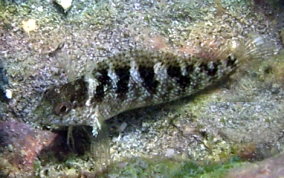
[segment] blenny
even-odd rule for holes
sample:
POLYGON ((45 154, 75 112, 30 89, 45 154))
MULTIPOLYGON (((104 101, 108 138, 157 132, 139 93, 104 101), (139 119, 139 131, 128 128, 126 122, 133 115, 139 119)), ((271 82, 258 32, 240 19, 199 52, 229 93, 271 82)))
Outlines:
POLYGON ((163 51, 147 49, 145 50, 133 49, 125 51, 101 61, 95 63, 93 67, 87 74, 76 80, 60 86, 56 86, 49 89, 45 92, 42 100, 35 112, 43 124, 61 126, 88 125, 93 127, 95 132, 99 130, 101 122, 114 116, 122 112, 133 109, 167 102, 191 95, 218 81, 234 72, 243 61, 252 56, 258 53, 258 57, 262 55, 261 51, 267 51, 262 48, 266 47, 264 38, 258 37, 243 44, 232 41, 233 46, 221 51, 211 59, 205 59, 188 55, 179 55, 163 51))

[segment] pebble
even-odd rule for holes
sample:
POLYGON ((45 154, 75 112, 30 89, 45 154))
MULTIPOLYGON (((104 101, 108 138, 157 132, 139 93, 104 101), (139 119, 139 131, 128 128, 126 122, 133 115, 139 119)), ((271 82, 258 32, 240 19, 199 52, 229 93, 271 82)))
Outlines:
POLYGON ((8 89, 5 90, 6 96, 6 98, 11 99, 12 99, 12 95, 13 96, 12 90, 8 89))
POLYGON ((72 5, 72 0, 54 0, 54 2, 60 6, 64 11, 64 13, 67 13, 70 9, 72 5))
POLYGON ((170 149, 170 148, 166 150, 165 156, 169 158, 173 157, 175 154, 175 150, 174 149, 170 149))
POLYGON ((29 20, 22 21, 22 27, 25 32, 29 34, 30 32, 35 31, 38 27, 36 23, 36 20, 34 19, 27 19, 29 20))

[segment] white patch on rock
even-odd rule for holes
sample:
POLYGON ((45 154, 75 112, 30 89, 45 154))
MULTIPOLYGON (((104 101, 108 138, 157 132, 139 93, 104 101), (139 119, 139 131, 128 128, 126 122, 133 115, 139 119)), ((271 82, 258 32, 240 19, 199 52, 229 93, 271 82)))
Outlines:
POLYGON ((35 31, 38 27, 36 23, 36 20, 32 19, 27 19, 29 20, 22 21, 22 27, 25 32, 29 34, 31 31, 35 31))
POLYGON ((54 2, 60 6, 61 7, 62 7, 65 13, 71 8, 72 4, 72 0, 54 0, 54 2))
POLYGON ((6 89, 5 93, 7 98, 10 99, 12 99, 13 94, 12 91, 13 90, 7 89, 6 89))
POLYGON ((175 150, 170 148, 166 150, 165 156, 169 158, 174 156, 175 154, 175 150))

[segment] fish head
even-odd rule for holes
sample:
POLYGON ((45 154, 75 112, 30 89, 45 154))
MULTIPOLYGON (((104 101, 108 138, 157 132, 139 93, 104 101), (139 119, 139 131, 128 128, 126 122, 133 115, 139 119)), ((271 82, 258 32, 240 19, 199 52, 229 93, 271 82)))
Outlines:
POLYGON ((89 107, 84 107, 86 102, 88 98, 88 92, 87 83, 82 78, 60 86, 51 87, 45 91, 39 104, 36 108, 33 113, 37 119, 38 122, 42 125, 62 126, 83 125, 86 120, 87 111, 84 110, 89 107))

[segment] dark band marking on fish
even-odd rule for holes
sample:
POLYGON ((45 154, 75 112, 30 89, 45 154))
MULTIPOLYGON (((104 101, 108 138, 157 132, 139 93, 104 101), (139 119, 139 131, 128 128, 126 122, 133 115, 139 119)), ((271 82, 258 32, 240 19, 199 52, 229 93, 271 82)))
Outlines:
POLYGON ((167 74, 171 77, 175 79, 181 88, 184 89, 189 86, 191 82, 190 79, 190 73, 187 74, 187 76, 183 76, 181 70, 180 66, 169 66, 167 70, 167 74))
POLYGON ((209 71, 207 63, 201 63, 199 66, 201 72, 203 72, 208 75, 209 72, 208 69, 209 71))
POLYGON ((108 87, 110 86, 110 82, 111 80, 109 76, 108 77, 108 73, 107 69, 102 69, 96 72, 95 70, 93 73, 94 77, 98 80, 99 84, 99 86, 98 84, 95 90, 94 96, 92 100, 92 102, 101 102, 103 99, 105 95, 106 86, 107 87, 108 87))
POLYGON ((128 91, 129 87, 128 87, 130 76, 130 67, 128 66, 124 66, 126 67, 117 68, 116 67, 115 72, 119 79, 118 80, 116 86, 117 87, 115 91, 118 95, 119 98, 124 98, 126 95, 128 91))
POLYGON ((226 66, 229 67, 234 68, 232 67, 236 67, 236 65, 237 59, 233 56, 229 55, 226 60, 227 62, 226 66))
POLYGON ((139 66, 138 70, 141 78, 142 78, 143 82, 142 81, 142 86, 151 94, 155 94, 157 92, 156 90, 159 82, 154 78, 155 76, 155 74, 153 66, 147 67, 149 66, 139 66))
POLYGON ((221 64, 217 61, 218 62, 212 62, 212 64, 209 68, 208 66, 208 75, 212 76, 212 77, 216 75, 218 70, 218 66, 221 64))

